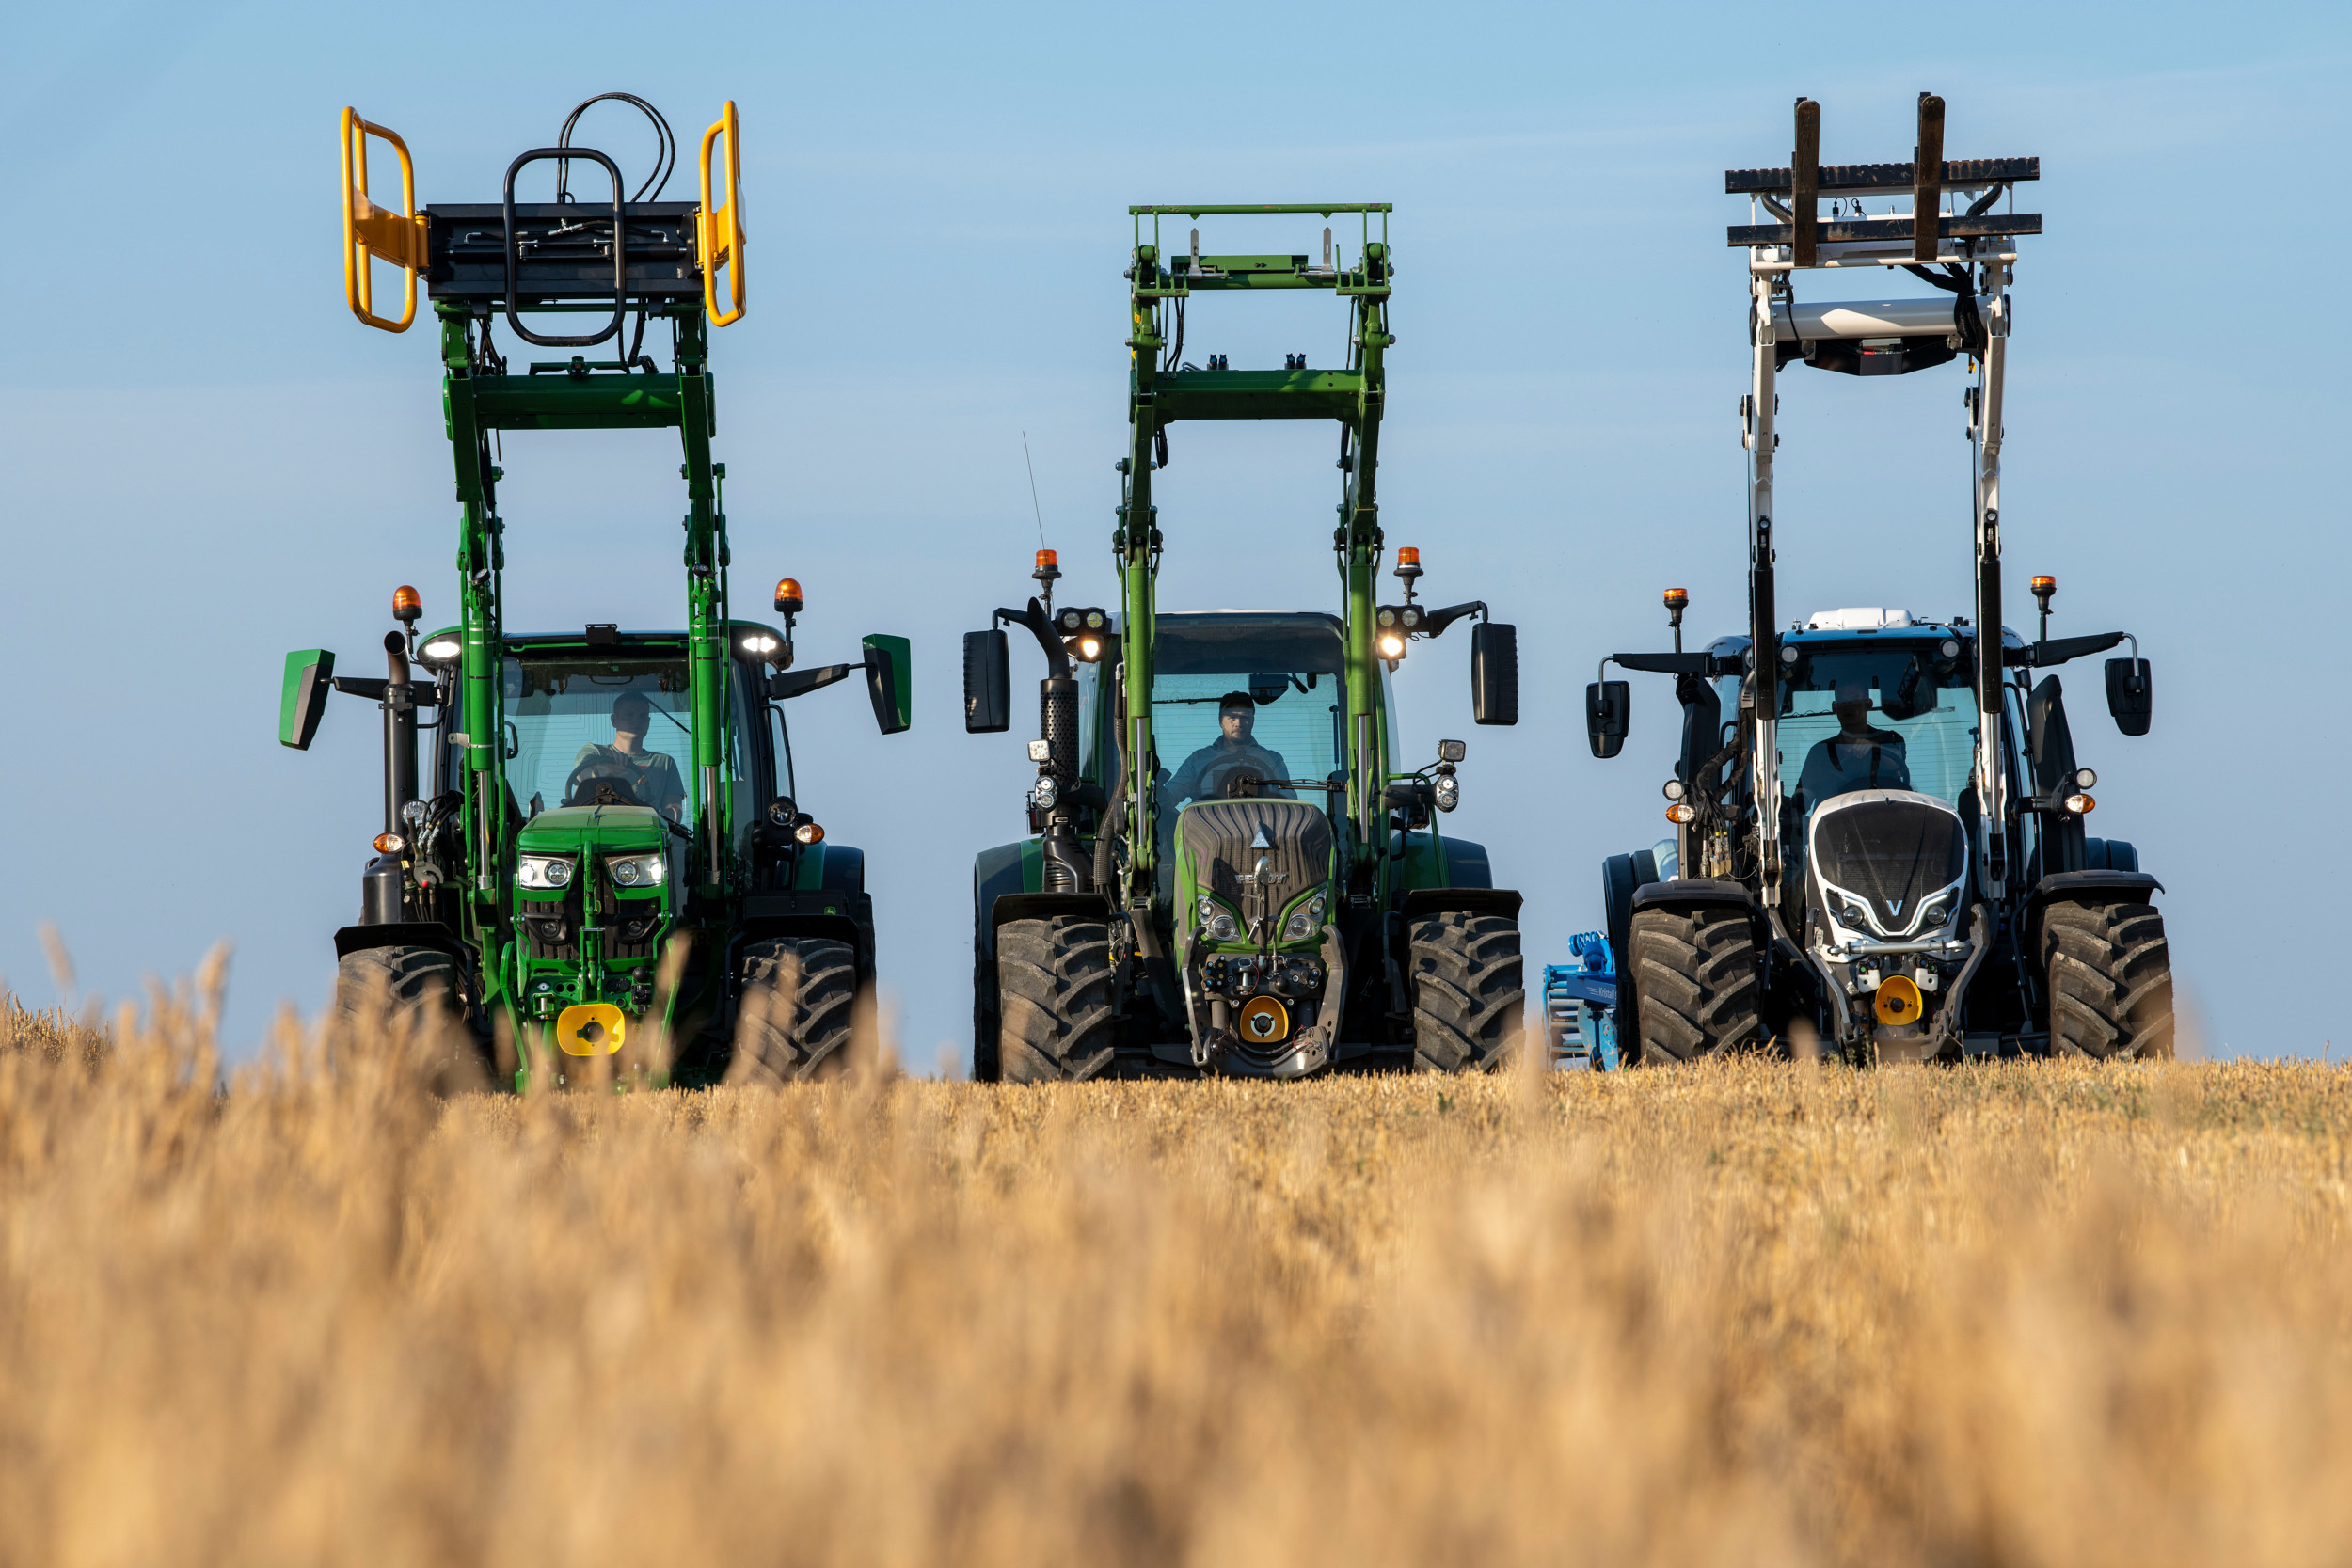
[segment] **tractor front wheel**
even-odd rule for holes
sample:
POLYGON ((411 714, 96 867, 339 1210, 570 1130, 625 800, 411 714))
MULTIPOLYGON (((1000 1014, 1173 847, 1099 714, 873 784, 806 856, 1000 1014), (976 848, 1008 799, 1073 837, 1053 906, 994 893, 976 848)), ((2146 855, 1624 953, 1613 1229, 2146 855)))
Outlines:
POLYGON ((1449 911, 1413 921, 1410 933, 1410 966, 1415 1071, 1457 1073, 1490 1071, 1504 1064, 1519 1043, 1525 1003, 1520 937, 1516 920, 1499 915, 1449 911))
POLYGON ((998 1040, 996 1062, 1002 1082, 1026 1084, 1084 1081, 1101 1075, 1114 1061, 1113 973, 1107 923, 1100 919, 1063 918, 1007 921, 996 932, 998 1040))
POLYGON ((1646 908, 1632 913, 1629 944, 1634 1016, 1634 1060, 1641 1065, 1663 1066, 1753 1047, 1762 1041, 1756 944, 1751 921, 1744 911, 1701 906, 1693 909, 1646 908))
POLYGON ((747 947, 729 1077, 731 1081, 776 1085, 835 1074, 848 1066, 859 991, 854 949, 846 942, 824 939, 771 939, 747 947))
POLYGON ((396 1028, 454 1024, 458 1019, 458 970, 451 956, 437 949, 413 945, 364 949, 340 958, 335 1007, 346 1031, 381 1019, 396 1028))
POLYGON ((474 1085, 487 1062, 483 1043, 467 1030, 460 971, 453 958, 439 949, 418 946, 391 946, 354 952, 339 959, 335 1005, 342 1051, 350 1052, 363 1035, 381 1029, 428 1053, 448 1052, 437 1058, 421 1055, 418 1062, 428 1065, 434 1083, 445 1091, 474 1085))
POLYGON ((2053 1052, 2106 1059, 2171 1059, 2174 1054, 2174 1022, 2168 941, 2160 912, 2146 903, 2092 904, 2065 902, 2052 904, 2042 914, 2041 947, 2048 984, 2050 1040, 2053 1052))

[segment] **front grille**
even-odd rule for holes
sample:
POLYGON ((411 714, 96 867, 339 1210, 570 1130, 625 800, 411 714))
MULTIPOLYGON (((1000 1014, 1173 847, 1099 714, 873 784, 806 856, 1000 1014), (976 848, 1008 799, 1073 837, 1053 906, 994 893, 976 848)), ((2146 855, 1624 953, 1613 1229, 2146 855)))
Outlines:
POLYGON ((605 956, 611 959, 635 959, 654 956, 663 923, 659 911, 659 900, 645 900, 640 906, 623 905, 607 912, 604 938, 605 956), (643 915, 631 915, 628 910, 651 906, 653 912, 643 915))
POLYGON ((1957 814, 1940 802, 1917 796, 1893 795, 1850 802, 1835 798, 1819 808, 1812 826, 1811 844, 1815 873, 1820 880, 1866 901, 1873 921, 1884 931, 1901 931, 1910 926, 1923 902, 1963 877, 1967 867, 1968 842, 1957 814))
POLYGON ((526 957, 547 960, 576 960, 579 956, 578 936, 580 921, 575 897, 567 896, 559 899, 520 901, 519 910, 526 957))
POLYGON ((1282 878, 1270 888, 1269 912, 1329 879, 1333 840, 1330 823, 1322 809, 1305 802, 1270 799, 1199 802, 1183 810, 1179 826, 1183 847, 1200 886, 1240 908, 1245 888, 1239 879, 1252 871, 1262 855, 1282 878), (1262 832, 1268 848, 1250 847, 1262 832))

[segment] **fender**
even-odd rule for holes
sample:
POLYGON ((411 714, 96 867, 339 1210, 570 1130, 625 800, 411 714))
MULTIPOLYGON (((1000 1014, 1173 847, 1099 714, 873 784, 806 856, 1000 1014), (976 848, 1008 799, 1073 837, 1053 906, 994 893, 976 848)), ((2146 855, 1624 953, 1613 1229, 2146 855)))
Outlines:
POLYGON ((1645 884, 1633 890, 1629 907, 1630 912, 1651 908, 1686 909, 1712 906, 1738 908, 1755 916, 1756 906, 1748 889, 1739 881, 1706 879, 1677 879, 1645 884))
POLYGON ((1026 892, 999 895, 988 911, 988 926, 992 934, 999 926, 1013 921, 1075 916, 1089 916, 1107 920, 1112 912, 1107 897, 1098 893, 1051 892, 1026 892))
POLYGON ((2061 901, 2093 903, 2153 902, 2153 894, 2165 890, 2159 880, 2147 873, 2100 870, 2087 870, 2052 874, 2042 879, 2029 895, 2018 919, 2026 951, 2038 950, 2040 916, 2048 904, 2061 901))
POLYGON ((472 949, 447 926, 438 921, 364 924, 342 927, 334 932, 333 940, 338 960, 358 952, 397 946, 419 946, 441 951, 452 957, 469 974, 476 959, 472 949))
POLYGON ((1497 915, 1516 921, 1524 900, 1518 892, 1481 887, 1454 887, 1410 889, 1403 895, 1399 911, 1408 919, 1435 913, 1458 912, 1497 915))

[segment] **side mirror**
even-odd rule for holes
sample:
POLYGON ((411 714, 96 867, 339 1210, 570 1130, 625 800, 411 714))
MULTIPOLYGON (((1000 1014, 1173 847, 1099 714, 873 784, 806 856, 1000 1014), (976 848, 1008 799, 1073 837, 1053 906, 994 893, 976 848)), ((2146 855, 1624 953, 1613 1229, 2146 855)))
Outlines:
POLYGON ((1484 621, 1473 627, 1471 647, 1473 721, 1482 725, 1516 725, 1518 718, 1518 685, 1516 626, 1484 621))
POLYGON ((1000 628, 966 634, 963 641, 963 677, 964 722, 967 733, 1001 733, 1010 728, 1009 651, 1007 634, 1000 628))
POLYGON ((314 737, 330 690, 336 656, 327 650, 306 650, 287 654, 281 691, 280 744, 294 750, 307 750, 314 737))
POLYGON ((1587 687, 1587 719, 1588 737, 1593 754, 1597 758, 1613 758, 1621 752, 1629 728, 1629 683, 1622 680, 1589 683, 1587 687))
POLYGON ((2062 688, 2058 675, 2046 676, 2031 692, 2026 703, 2026 737, 2034 789, 2042 796, 2058 792, 2062 784, 2070 787, 2077 765, 2069 724, 2062 702, 2062 688))
POLYGON ((862 640, 869 696, 879 729, 882 735, 894 735, 909 729, 911 721, 911 646, 908 639, 875 633, 862 640))
POLYGON ((2105 671, 2108 706, 2120 732, 2128 736, 2145 736, 2149 731, 2152 715, 2151 668, 2148 659, 2124 657, 2106 660, 2105 671))

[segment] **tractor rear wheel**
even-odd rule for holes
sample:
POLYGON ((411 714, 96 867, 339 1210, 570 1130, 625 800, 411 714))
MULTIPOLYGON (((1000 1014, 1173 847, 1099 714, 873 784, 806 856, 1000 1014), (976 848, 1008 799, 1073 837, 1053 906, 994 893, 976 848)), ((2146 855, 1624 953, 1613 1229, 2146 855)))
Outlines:
POLYGON ((1410 932, 1410 985, 1413 1011, 1415 1071, 1459 1073, 1492 1070, 1503 1065, 1520 1043, 1525 999, 1519 929, 1514 918, 1451 911, 1413 921, 1410 932))
POLYGON ((1003 1083, 1081 1082, 1098 1076, 1114 1062, 1113 974, 1107 924, 1100 919, 1058 918, 1008 921, 996 932, 998 1044, 995 1063, 1003 1083))
POLYGON ((823 938, 771 939, 746 948, 730 1081, 775 1085, 836 1074, 849 1065, 859 994, 855 952, 849 943, 823 938))
POLYGON ((1751 921, 1744 911, 1716 906, 1688 909, 1650 908, 1633 911, 1629 941, 1630 975, 1634 995, 1634 1060, 1641 1065, 1664 1066, 1752 1047, 1763 1040, 1756 941, 1751 921))
POLYGON ((2042 914, 2041 948, 2048 985, 2050 1038, 2053 1053, 2081 1054, 2099 1059, 2171 1059, 2174 1054, 2174 1022, 2169 945, 2160 912, 2146 903, 2096 904, 2063 902, 2050 905, 2042 914))

